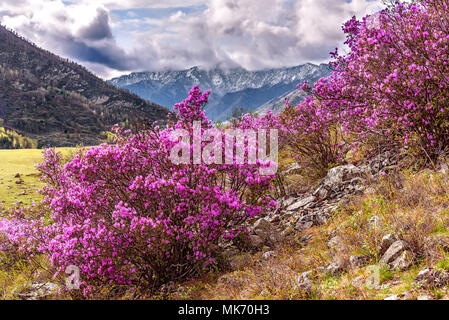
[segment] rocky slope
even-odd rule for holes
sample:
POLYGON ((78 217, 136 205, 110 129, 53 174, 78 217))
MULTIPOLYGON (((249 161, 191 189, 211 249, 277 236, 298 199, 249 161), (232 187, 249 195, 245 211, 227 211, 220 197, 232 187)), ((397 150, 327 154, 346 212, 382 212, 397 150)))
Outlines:
MULTIPOLYGON (((330 169, 327 176, 306 192, 292 193, 278 199, 278 208, 248 224, 250 235, 222 243, 224 262, 229 268, 213 279, 205 278, 190 284, 177 285, 173 283, 163 287, 164 293, 173 298, 210 299, 321 299, 344 300, 351 299, 420 300, 449 299, 449 220, 447 214, 449 171, 447 162, 441 162, 436 168, 416 172, 411 175, 400 170, 407 156, 402 152, 386 151, 362 163, 348 164, 330 169)), ((291 177, 300 171, 298 167, 292 167, 281 174, 291 177)))
POLYGON ((182 71, 148 72, 135 73, 110 80, 110 82, 118 87, 128 89, 143 98, 170 107, 184 99, 187 93, 193 85, 199 85, 202 90, 211 90, 212 94, 206 110, 207 116, 214 120, 225 120, 231 116, 234 109, 242 107, 247 112, 253 111, 271 101, 275 103, 283 96, 295 89, 297 84, 304 81, 314 82, 319 78, 327 76, 330 72, 328 66, 324 64, 320 65, 306 64, 299 66, 288 68, 266 70, 251 72, 241 68, 226 70, 215 68, 207 70, 196 67, 182 71))
POLYGON ((165 118, 168 110, 158 105, 146 101, 127 91, 119 89, 95 76, 79 65, 68 61, 49 52, 41 49, 0 25, 0 117, 3 121, 3 125, 7 128, 13 129, 23 135, 39 141, 39 146, 71 146, 79 144, 91 145, 101 142, 101 132, 109 129, 114 123, 125 123, 134 118, 143 118, 152 121, 165 118))

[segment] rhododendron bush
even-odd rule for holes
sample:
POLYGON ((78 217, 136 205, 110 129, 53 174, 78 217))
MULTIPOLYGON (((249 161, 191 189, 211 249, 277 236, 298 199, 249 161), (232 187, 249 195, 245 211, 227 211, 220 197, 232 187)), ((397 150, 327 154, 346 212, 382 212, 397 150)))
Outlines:
POLYGON ((354 18, 347 22, 343 28, 347 35, 346 43, 351 51, 345 55, 339 55, 336 51, 334 64, 335 72, 327 79, 323 79, 315 85, 313 92, 320 105, 335 116, 347 134, 353 134, 358 137, 360 142, 370 134, 378 134, 407 143, 411 137, 430 155, 435 155, 449 144, 449 111, 448 106, 449 98, 449 67, 448 63, 449 51, 449 31, 448 0, 430 0, 411 3, 399 3, 376 14, 365 17, 361 22, 354 18))
POLYGON ((135 134, 116 128, 117 138, 114 145, 103 145, 80 152, 67 164, 62 164, 60 155, 54 149, 45 150, 44 161, 38 167, 47 186, 43 189, 45 210, 35 212, 29 221, 22 210, 0 224, 0 231, 7 235, 11 243, 29 253, 46 253, 59 273, 64 272, 69 265, 80 267, 82 288, 87 295, 106 284, 129 286, 135 289, 155 288, 169 280, 182 280, 196 275, 205 267, 215 262, 219 240, 232 239, 244 231, 244 222, 256 216, 273 204, 266 196, 270 188, 270 176, 261 176, 258 169, 263 165, 240 165, 235 163, 219 165, 191 164, 173 164, 170 158, 170 151, 177 141, 171 141, 170 136, 173 131, 181 128, 191 132, 193 121, 202 120, 202 130, 210 128, 211 124, 204 115, 203 107, 208 99, 208 93, 202 94, 196 86, 184 102, 175 106, 178 111, 177 122, 171 121, 165 129, 154 128, 135 134))

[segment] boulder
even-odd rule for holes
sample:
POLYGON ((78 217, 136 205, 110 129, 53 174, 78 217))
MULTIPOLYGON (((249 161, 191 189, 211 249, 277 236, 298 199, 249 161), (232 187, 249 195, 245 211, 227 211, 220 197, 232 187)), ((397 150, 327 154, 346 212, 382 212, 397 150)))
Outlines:
POLYGON ((22 291, 15 294, 15 295, 21 299, 26 300, 43 300, 48 299, 51 295, 55 294, 59 287, 58 285, 53 283, 48 282, 46 283, 33 283, 28 287, 22 291))
POLYGON ((253 229, 253 233, 257 235, 263 239, 264 240, 268 238, 273 227, 266 219, 262 218, 258 220, 257 220, 252 229, 253 229))
POLYGON ((396 269, 402 271, 409 269, 413 264, 413 256, 411 252, 407 250, 406 250, 402 252, 400 256, 393 261, 390 265, 391 269, 396 269))
POLYGON ((397 239, 396 238, 395 236, 391 234, 387 234, 382 238, 381 243, 379 249, 381 255, 383 255, 397 239))
POLYGON ((287 207, 286 211, 295 211, 306 206, 310 204, 316 200, 316 197, 312 195, 313 196, 310 196, 295 202, 287 207))
POLYGON ((400 240, 398 240, 393 243, 384 254, 380 260, 380 264, 389 264, 396 260, 407 247, 405 242, 400 240))
POLYGON ((421 270, 415 279, 414 282, 418 284, 424 288, 430 289, 439 288, 448 284, 449 284, 449 273, 445 271, 438 270, 427 268, 422 270, 421 270))
POLYGON ((336 167, 329 170, 327 175, 322 184, 329 187, 333 190, 339 189, 342 185, 349 182, 355 178, 359 178, 364 176, 364 171, 359 167, 357 167, 352 164, 345 165, 336 167))
POLYGON ((445 252, 449 252, 449 236, 445 235, 433 235, 428 237, 425 241, 424 248, 425 246, 426 251, 437 250, 442 250, 445 252))

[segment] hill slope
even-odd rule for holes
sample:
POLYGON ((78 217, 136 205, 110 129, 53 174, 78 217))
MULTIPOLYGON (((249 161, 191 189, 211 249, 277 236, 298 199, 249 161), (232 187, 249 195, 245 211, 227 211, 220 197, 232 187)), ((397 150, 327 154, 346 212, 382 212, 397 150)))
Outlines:
POLYGON ((143 118, 153 121, 165 118, 168 110, 158 105, 143 100, 137 96, 125 90, 121 90, 95 76, 81 66, 41 49, 0 25, 0 116, 5 127, 13 129, 23 135, 39 141, 39 146, 71 146, 79 144, 91 145, 100 143, 100 133, 111 128, 114 123, 125 123, 128 119, 143 118))
POLYGON ((233 110, 241 107, 248 112, 255 110, 271 100, 279 98, 295 89, 299 82, 308 81, 312 83, 318 79, 329 75, 330 71, 327 65, 304 64, 296 67, 265 70, 252 72, 240 68, 225 70, 218 68, 207 70, 196 67, 183 71, 149 72, 133 73, 129 75, 112 79, 110 82, 118 87, 128 89, 141 97, 167 106, 171 106, 182 100, 193 85, 199 85, 202 90, 211 90, 212 94, 209 103, 206 107, 206 115, 213 120, 225 120, 231 116, 233 110))

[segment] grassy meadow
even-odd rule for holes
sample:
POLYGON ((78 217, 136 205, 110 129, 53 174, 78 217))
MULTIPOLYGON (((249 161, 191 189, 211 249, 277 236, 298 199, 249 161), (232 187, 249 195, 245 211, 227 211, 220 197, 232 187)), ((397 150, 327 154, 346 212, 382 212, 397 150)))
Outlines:
MULTIPOLYGON (((0 205, 7 207, 18 205, 29 205, 34 201, 40 199, 40 195, 35 192, 43 185, 38 179, 38 173, 34 166, 38 163, 42 161, 42 150, 38 149, 19 149, 15 150, 0 150, 0 205), (23 181, 18 185, 19 180, 23 181)), ((72 148, 58 148, 64 157, 69 155, 76 149, 72 148)))

